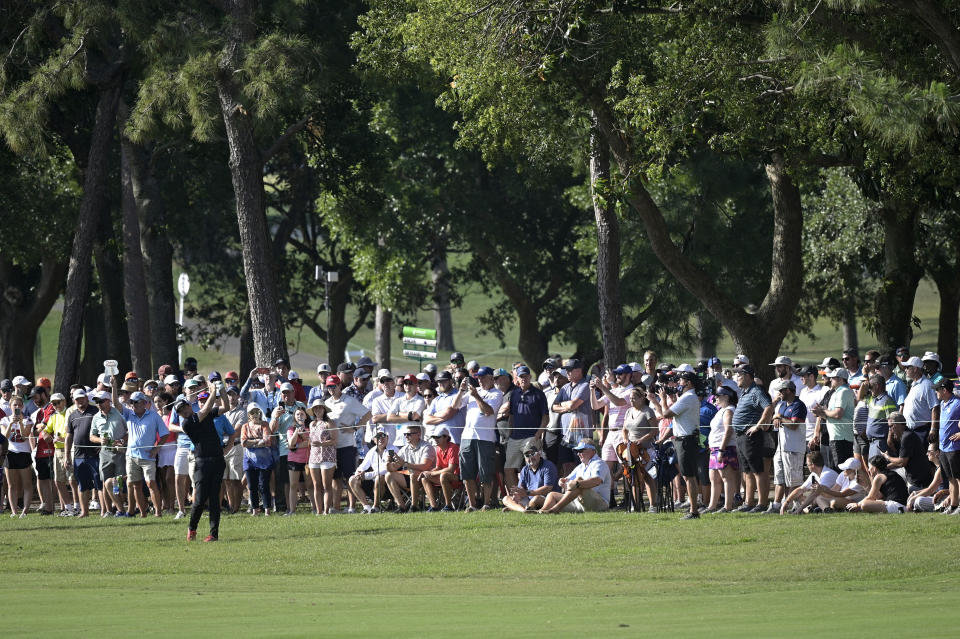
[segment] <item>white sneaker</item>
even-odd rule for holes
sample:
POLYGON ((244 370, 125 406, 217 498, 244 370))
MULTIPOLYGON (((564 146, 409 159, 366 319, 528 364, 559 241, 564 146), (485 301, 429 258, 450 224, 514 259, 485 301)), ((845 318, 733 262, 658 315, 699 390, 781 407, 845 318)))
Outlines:
POLYGON ((91 500, 89 504, 89 510, 98 510, 101 508, 100 507, 99 503, 95 500, 91 500))
POLYGON ((344 512, 344 513, 349 514, 354 514, 357 512, 356 509, 352 508, 347 508, 344 512))
POLYGON ((186 516, 183 510, 177 512, 174 518, 178 520, 186 516))

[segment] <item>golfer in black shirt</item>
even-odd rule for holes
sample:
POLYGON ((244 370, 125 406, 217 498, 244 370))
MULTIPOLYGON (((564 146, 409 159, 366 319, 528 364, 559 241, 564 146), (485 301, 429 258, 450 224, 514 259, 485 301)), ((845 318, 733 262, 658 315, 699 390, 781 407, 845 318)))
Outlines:
POLYGON ((222 443, 214 425, 214 420, 219 414, 219 408, 215 406, 218 400, 215 387, 208 384, 208 396, 199 413, 195 413, 189 401, 181 395, 175 402, 174 407, 180 418, 180 426, 194 444, 195 448, 194 498, 190 517, 187 540, 191 541, 195 539, 199 521, 205 506, 209 509, 210 533, 203 541, 209 542, 218 540, 220 513, 221 509, 220 492, 225 466, 222 443))

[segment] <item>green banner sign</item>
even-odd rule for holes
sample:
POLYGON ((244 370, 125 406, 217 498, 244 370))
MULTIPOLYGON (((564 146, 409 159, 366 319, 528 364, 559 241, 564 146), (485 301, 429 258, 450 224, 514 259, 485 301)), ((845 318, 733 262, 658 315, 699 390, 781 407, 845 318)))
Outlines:
POLYGON ((402 333, 403 337, 419 338, 435 340, 436 338, 436 330, 434 329, 421 328, 417 327, 403 326, 402 333))

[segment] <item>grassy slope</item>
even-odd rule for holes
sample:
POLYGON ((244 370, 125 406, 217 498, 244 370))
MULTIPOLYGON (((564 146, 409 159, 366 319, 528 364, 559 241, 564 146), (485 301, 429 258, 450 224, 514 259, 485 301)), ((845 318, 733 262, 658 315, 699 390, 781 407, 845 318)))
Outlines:
POLYGON ((934 515, 834 515, 785 518, 737 515, 682 522, 677 515, 589 515, 533 516, 480 513, 444 515, 391 515, 254 519, 241 515, 224 518, 219 544, 184 543, 185 524, 168 518, 160 521, 29 519, 0 521, 0 567, 5 583, 5 609, 24 611, 6 624, 4 636, 72 635, 94 625, 91 610, 112 610, 95 622, 99 631, 145 635, 176 634, 424 636, 444 633, 456 636, 574 634, 634 636, 653 627, 659 635, 770 636, 808 635, 943 636, 953 633, 960 596, 955 588, 960 530, 953 519, 934 515), (38 595, 51 607, 35 613, 38 595))
MULTIPOLYGON (((464 297, 463 306, 453 312, 454 332, 457 348, 465 353, 467 359, 475 359, 489 365, 508 367, 520 358, 516 346, 517 335, 514 329, 505 336, 506 345, 503 349, 494 337, 489 336, 477 337, 478 327, 475 318, 482 314, 491 303, 478 290, 474 289, 464 297)), ((918 289, 914 313, 922 320, 921 329, 917 330, 912 346, 914 351, 936 350, 939 297, 931 282, 923 280, 918 289)), ((840 329, 821 319, 813 329, 818 339, 813 343, 803 338, 791 354, 796 361, 809 362, 820 361, 827 353, 838 356, 843 346, 840 329)), ((55 349, 59 329, 60 313, 54 310, 42 325, 40 333, 40 355, 38 359, 38 374, 52 375, 55 365, 55 349)), ((202 352, 199 348, 188 345, 184 354, 197 356, 205 370, 227 370, 237 367, 237 356, 215 351, 202 352)), ((293 342, 298 352, 312 354, 318 357, 326 352, 324 343, 307 329, 298 335, 294 331, 288 334, 288 341, 293 342)), ((363 327, 351 341, 351 349, 364 349, 372 355, 374 343, 373 330, 363 327)), ((418 362, 400 357, 402 346, 397 337, 393 345, 394 360, 392 366, 396 372, 416 370, 418 362)), ((734 354, 733 342, 726 337, 719 345, 719 356, 728 363, 734 354)), ((862 352, 875 346, 875 339, 862 326, 859 334, 862 352)), ((433 327, 432 312, 421 311, 416 324, 423 327, 433 327)), ((551 352, 567 353, 572 349, 560 343, 551 343, 551 352)), ((669 356, 673 363, 692 360, 692 354, 669 356)), ((440 361, 446 362, 449 352, 440 353, 440 361)), ((947 357, 944 362, 952 363, 947 357)))

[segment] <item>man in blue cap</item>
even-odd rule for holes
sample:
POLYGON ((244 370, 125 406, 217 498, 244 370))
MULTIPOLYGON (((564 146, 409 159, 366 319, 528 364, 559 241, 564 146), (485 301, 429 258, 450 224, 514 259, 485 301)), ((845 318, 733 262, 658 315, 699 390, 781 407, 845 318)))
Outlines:
POLYGON ((612 480, 609 470, 597 454, 596 446, 592 439, 582 439, 573 449, 580 459, 580 464, 568 475, 559 479, 560 486, 564 489, 565 493, 553 492, 547 495, 543 506, 538 512, 556 514, 563 511, 570 512, 597 512, 609 510, 609 497, 612 480))

